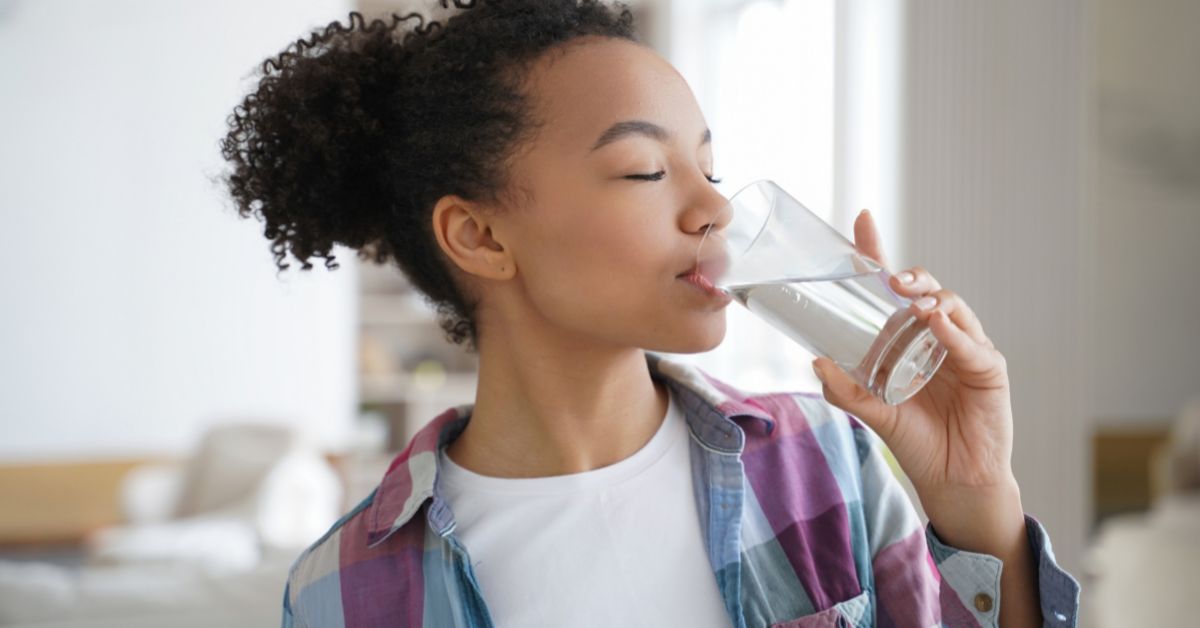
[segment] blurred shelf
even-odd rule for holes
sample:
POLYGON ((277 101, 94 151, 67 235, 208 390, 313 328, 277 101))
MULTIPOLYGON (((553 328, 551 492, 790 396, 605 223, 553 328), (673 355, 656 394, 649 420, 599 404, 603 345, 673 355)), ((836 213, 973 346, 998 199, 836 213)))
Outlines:
POLYGON ((360 325, 375 327, 398 326, 402 327, 417 326, 430 326, 437 328, 436 314, 419 297, 409 294, 360 294, 360 325))
POLYGON ((444 378, 417 377, 407 374, 379 375, 362 375, 360 382, 360 398, 363 403, 379 404, 394 403, 406 403, 418 398, 444 398, 455 399, 464 398, 468 401, 474 398, 477 375, 473 373, 450 372, 445 374, 444 378))
POLYGON ((359 265, 359 275, 360 289, 361 293, 380 294, 388 294, 411 293, 415 291, 401 271, 393 265, 381 265, 361 260, 356 260, 359 265))
POLYGON ((358 328, 359 340, 358 376, 360 405, 384 416, 388 429, 388 449, 399 450, 405 447, 416 431, 447 409, 474 401, 477 378, 477 358, 462 347, 448 342, 438 322, 436 311, 396 267, 362 263, 360 269, 358 328))

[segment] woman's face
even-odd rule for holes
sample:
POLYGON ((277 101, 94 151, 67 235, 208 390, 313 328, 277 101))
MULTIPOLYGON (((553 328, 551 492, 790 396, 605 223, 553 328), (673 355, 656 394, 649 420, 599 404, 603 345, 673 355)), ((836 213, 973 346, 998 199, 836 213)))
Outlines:
POLYGON ((541 124, 536 136, 512 162, 513 182, 525 195, 523 206, 495 216, 494 235, 510 253, 517 270, 513 278, 493 286, 519 298, 526 324, 549 325, 561 334, 607 345, 683 353, 703 351, 718 345, 724 335, 727 297, 682 278, 696 265, 696 249, 710 223, 721 229, 729 217, 721 211, 727 201, 708 179, 715 176, 709 129, 687 83, 670 64, 648 48, 623 40, 590 37, 544 57, 533 66, 527 86, 535 117, 541 124))

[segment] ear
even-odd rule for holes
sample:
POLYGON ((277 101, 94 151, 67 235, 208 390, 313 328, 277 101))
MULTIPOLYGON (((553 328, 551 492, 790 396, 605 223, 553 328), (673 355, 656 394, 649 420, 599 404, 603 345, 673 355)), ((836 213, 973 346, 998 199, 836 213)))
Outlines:
POLYGON ((457 266, 468 274, 484 278, 501 280, 510 279, 515 275, 516 265, 508 249, 496 238, 489 217, 478 206, 454 195, 446 195, 437 201, 432 214, 432 223, 434 234, 442 250, 457 266))

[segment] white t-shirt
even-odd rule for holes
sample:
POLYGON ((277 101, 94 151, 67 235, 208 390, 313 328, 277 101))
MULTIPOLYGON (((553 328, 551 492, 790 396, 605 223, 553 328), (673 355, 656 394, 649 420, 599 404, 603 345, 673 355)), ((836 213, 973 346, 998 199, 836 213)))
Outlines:
POLYGON ((706 554, 693 492, 687 424, 673 397, 664 421, 650 441, 630 457, 600 469, 562 476, 514 479, 483 476, 464 469, 442 454, 439 482, 456 520, 455 531, 467 549, 486 603, 497 628, 563 626, 636 627, 686 626, 700 628, 731 626, 706 554))

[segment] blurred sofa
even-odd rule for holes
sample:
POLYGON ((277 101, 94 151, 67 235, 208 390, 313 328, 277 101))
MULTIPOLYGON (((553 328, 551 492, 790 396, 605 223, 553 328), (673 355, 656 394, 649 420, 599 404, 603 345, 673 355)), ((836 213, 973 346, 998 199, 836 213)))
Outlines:
POLYGON ((96 531, 84 541, 82 566, 73 567, 38 561, 0 561, 0 625, 44 628, 214 626, 232 628, 278 624, 286 571, 303 547, 323 534, 341 513, 344 488, 337 472, 313 445, 287 426, 243 422, 215 426, 204 435, 196 451, 183 464, 156 464, 137 468, 126 476, 120 494, 126 523, 96 531))

